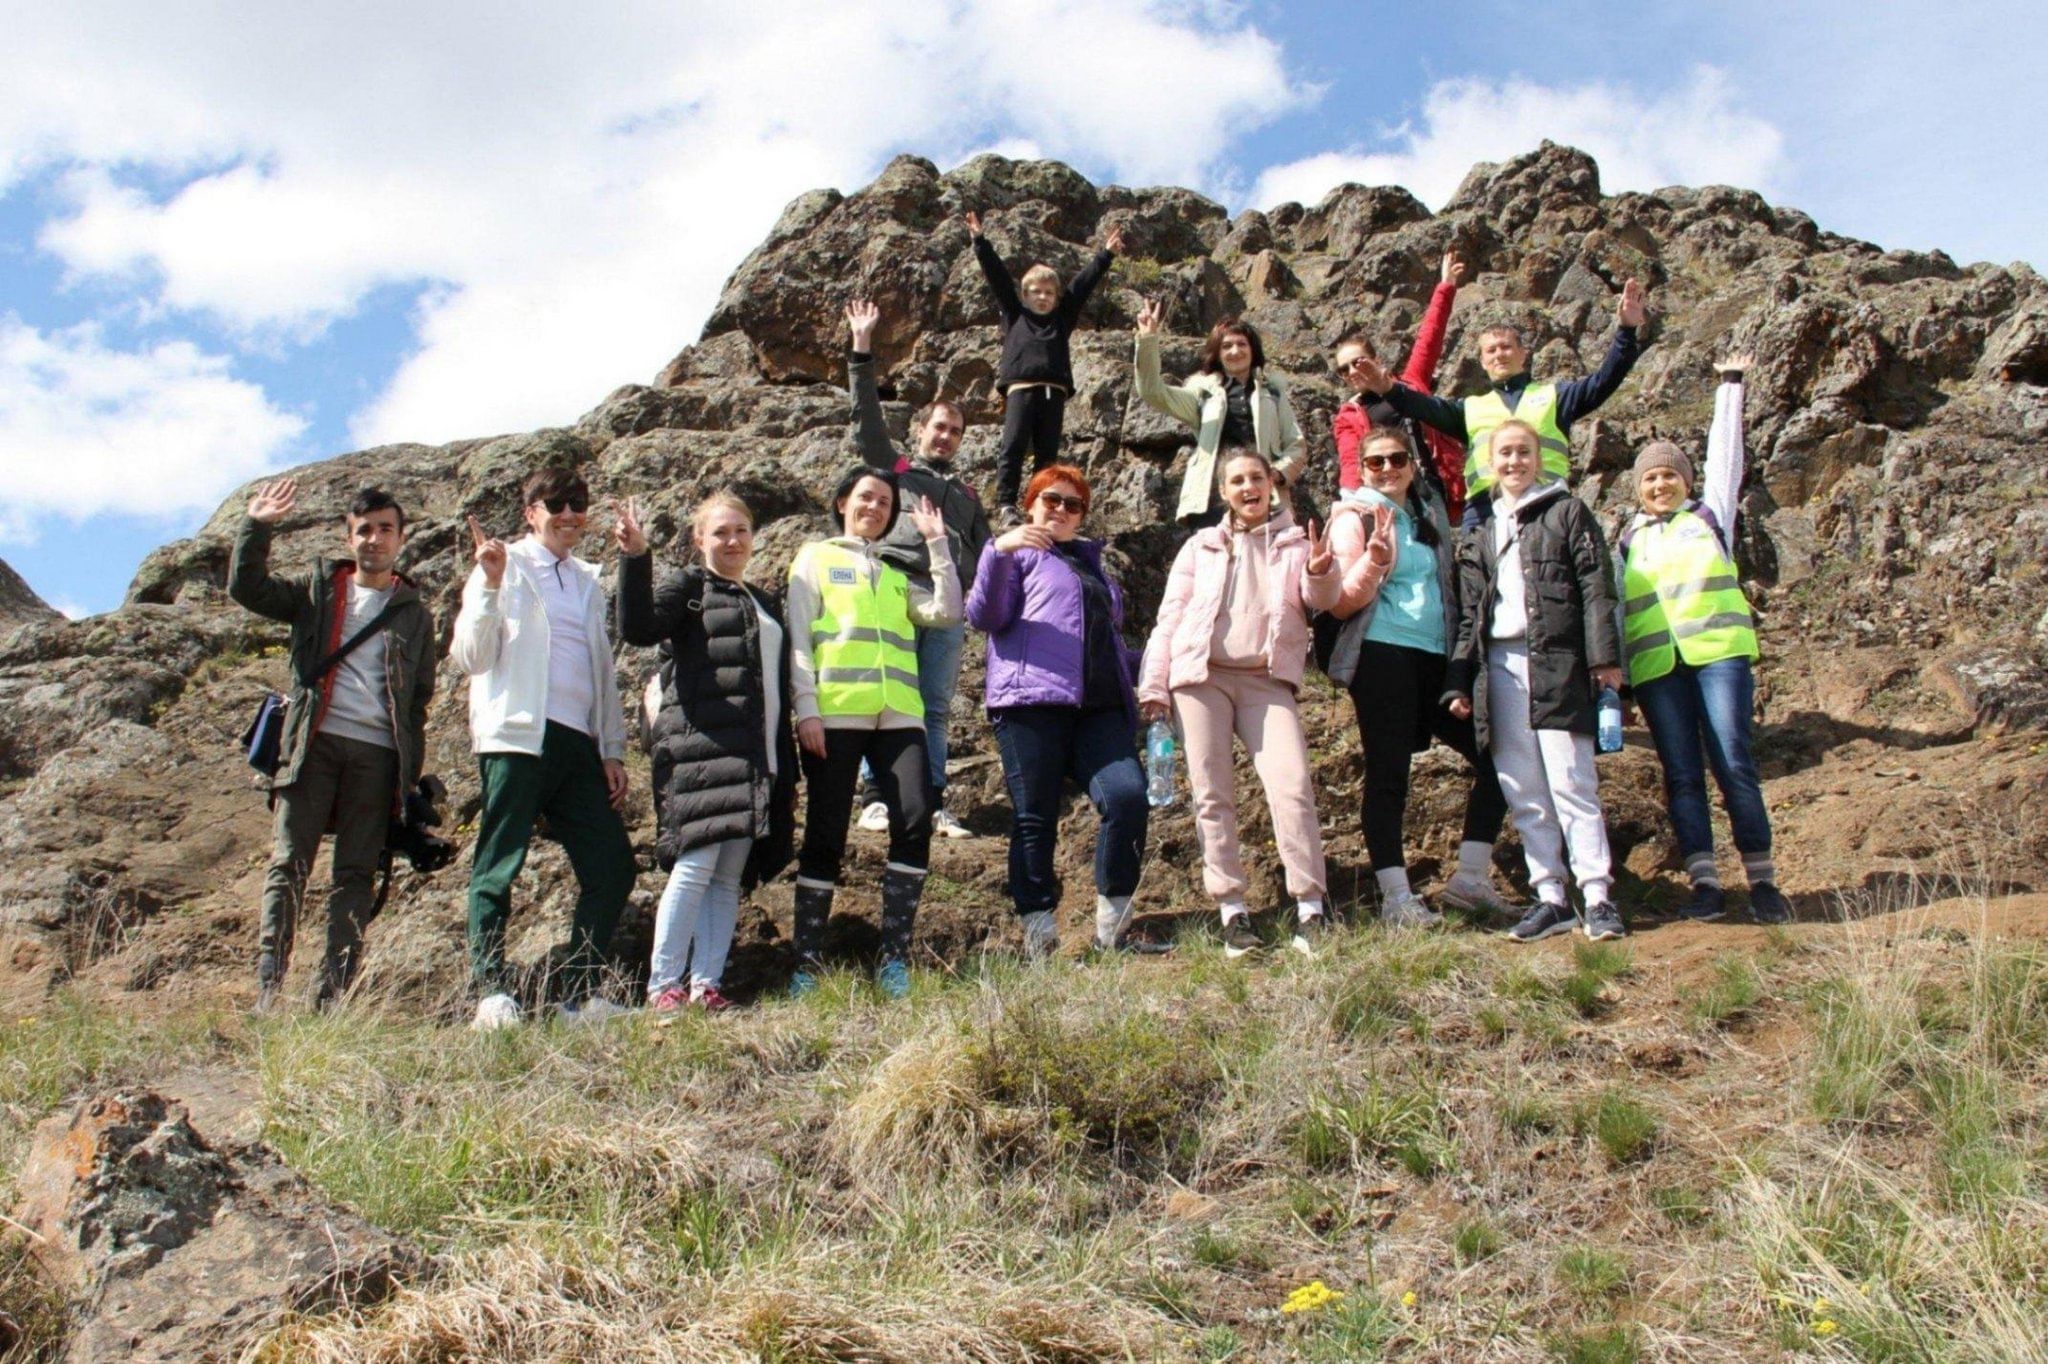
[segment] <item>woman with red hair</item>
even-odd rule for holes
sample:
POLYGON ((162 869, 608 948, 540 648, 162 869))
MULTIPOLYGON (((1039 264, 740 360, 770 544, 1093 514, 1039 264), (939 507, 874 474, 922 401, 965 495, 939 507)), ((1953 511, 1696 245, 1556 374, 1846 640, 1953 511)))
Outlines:
POLYGON ((1130 902, 1139 878, 1150 810, 1134 737, 1138 718, 1132 662, 1121 637, 1123 606, 1120 590, 1102 568, 1100 543, 1080 536, 1091 494, 1080 468, 1053 463, 1035 473, 1024 494, 1025 523, 985 544, 965 608, 969 623, 988 634, 985 702, 996 736, 1013 809, 1008 885, 1022 923, 1027 956, 1050 957, 1058 947, 1056 911, 1061 892, 1054 859, 1062 787, 1068 779, 1087 792, 1101 819, 1095 858, 1097 947, 1116 948, 1131 916, 1130 902))

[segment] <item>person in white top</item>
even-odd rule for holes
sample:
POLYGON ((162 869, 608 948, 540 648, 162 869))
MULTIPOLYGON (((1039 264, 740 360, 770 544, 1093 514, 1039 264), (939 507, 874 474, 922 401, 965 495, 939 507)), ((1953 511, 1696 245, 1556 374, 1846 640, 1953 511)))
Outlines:
POLYGON ((512 885, 523 865, 537 816, 568 855, 579 886, 566 962, 557 983, 565 1017, 595 1018, 617 1011, 597 994, 607 967, 615 928, 631 890, 638 866, 620 812, 628 788, 624 763, 626 735, 598 569, 572 553, 587 529, 590 497, 584 478, 574 469, 554 465, 527 479, 523 516, 531 533, 509 544, 491 537, 471 518, 476 567, 465 584, 450 655, 470 679, 470 725, 481 771, 482 799, 469 893, 468 937, 473 977, 481 997, 474 1025, 483 1030, 515 1023, 521 1017, 504 960, 512 885))

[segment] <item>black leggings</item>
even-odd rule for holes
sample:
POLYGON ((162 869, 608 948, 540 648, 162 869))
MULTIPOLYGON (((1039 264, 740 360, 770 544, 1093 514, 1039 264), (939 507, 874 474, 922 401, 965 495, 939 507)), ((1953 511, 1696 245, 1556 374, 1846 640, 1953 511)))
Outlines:
POLYGON ((1057 461, 1063 430, 1064 408, 1069 395, 1062 389, 1037 386, 1012 390, 1005 395, 1004 420, 998 456, 999 472, 997 507, 1016 507, 1020 494, 1025 451, 1033 451, 1033 471, 1057 461))
POLYGON ((1356 709, 1365 755, 1362 825, 1374 871, 1406 867, 1403 834, 1411 755, 1426 750, 1433 737, 1464 756, 1474 769, 1465 811, 1463 840, 1493 844, 1506 818, 1506 804, 1491 758, 1477 748, 1472 721, 1456 719, 1441 702, 1446 663, 1443 655, 1367 639, 1362 644, 1350 691, 1356 709))
POLYGON ((889 813, 888 862, 922 872, 928 865, 932 810, 924 730, 921 724, 916 729, 825 729, 827 753, 821 760, 805 750, 801 756, 808 798, 804 840, 798 866, 799 877, 829 885, 836 883, 844 854, 861 762, 866 758, 889 813))

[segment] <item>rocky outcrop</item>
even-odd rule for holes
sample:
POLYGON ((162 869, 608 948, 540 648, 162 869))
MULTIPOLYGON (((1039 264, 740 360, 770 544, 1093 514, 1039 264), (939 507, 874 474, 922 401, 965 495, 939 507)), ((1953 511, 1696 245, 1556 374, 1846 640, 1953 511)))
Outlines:
MULTIPOLYGON (((1843 763, 1823 789, 1785 805, 1779 862, 1793 888, 1820 892, 1855 881, 1839 833, 1919 814, 1885 806, 1885 750, 1973 745, 1940 819, 1967 824, 1971 801, 2027 810, 2039 799, 2048 760, 2008 736, 2048 725, 2042 689, 2048 519, 2039 446, 2048 432, 2048 285, 2027 265, 1970 264, 1848 240, 1747 190, 1711 186, 1608 195, 1585 154, 1550 144, 1508 162, 1478 166, 1438 214, 1398 187, 1341 186, 1320 202, 1237 214, 1186 189, 1095 186, 1066 166, 982 156, 949 172, 904 156, 861 191, 805 194, 735 272, 699 340, 565 429, 348 454, 299 470, 302 512, 277 535, 276 564, 299 569, 337 542, 344 493, 372 479, 397 491, 414 516, 405 567, 426 587, 447 636, 468 554, 464 515, 511 533, 519 479, 548 460, 583 466, 602 495, 637 495, 657 545, 678 546, 690 504, 713 487, 738 488, 761 518, 753 578, 776 587, 797 547, 825 527, 823 495, 849 461, 841 307, 857 294, 879 301, 878 376, 899 434, 915 405, 942 394, 963 403, 971 425, 959 463, 983 488, 993 487, 995 317, 959 215, 973 208, 1006 258, 1075 270, 1112 226, 1129 241, 1077 332, 1068 446, 1096 484, 1092 519, 1141 625, 1150 619, 1177 536, 1170 523, 1189 438, 1132 393, 1130 325, 1146 299, 1166 300, 1168 373, 1187 373, 1211 324, 1240 312, 1262 330, 1271 364, 1289 379, 1312 456, 1304 497, 1315 508, 1334 494, 1332 341, 1361 327, 1389 359, 1403 357, 1447 247, 1457 246, 1475 270, 1453 313, 1440 390, 1480 386, 1472 338, 1495 319, 1523 326, 1541 373, 1579 374, 1599 362, 1622 281, 1638 277, 1650 290, 1650 348, 1616 398, 1574 434, 1578 490, 1611 518, 1624 508, 1632 452, 1654 435, 1702 450, 1720 352, 1754 349, 1740 562, 1764 629, 1762 761, 1776 780, 1843 763), (1827 864, 1801 865, 1801 847, 1831 848, 1827 864)), ((244 491, 194 536, 150 555, 120 612, 85 623, 35 619, 0 637, 0 997, 33 998, 61 980, 104 991, 206 989, 247 977, 267 820, 229 744, 263 687, 281 676, 280 630, 228 604, 221 586, 244 491)), ((434 879, 403 877, 372 939, 366 988, 427 1008, 460 994, 456 867, 434 879)), ((948 895, 933 895, 922 940, 941 956, 1007 926, 999 842, 938 848, 948 895)), ((1314 685, 1306 692, 1339 900, 1360 878, 1355 823, 1359 761, 1347 703, 1314 685)), ((972 647, 955 723, 954 811, 989 836, 1007 827, 972 647)), ((1610 815, 1629 865, 1651 881, 1672 867, 1652 762, 1638 749, 1609 762, 1610 815)), ((460 677, 444 667, 430 723, 429 766, 448 777, 460 827, 477 800, 460 677)), ((1185 814, 1158 819, 1144 898, 1160 909, 1200 905, 1185 814)), ((1457 768, 1422 764, 1410 837, 1425 860, 1456 838, 1457 768)), ((534 959, 556 938, 566 898, 558 852, 533 859, 538 910, 515 918, 515 954, 534 959)), ((2048 879, 2048 822, 2033 818, 1999 848, 2013 880, 2048 879)), ((771 886, 743 928, 733 978, 745 982, 787 894, 771 886)), ((649 834, 643 781, 628 813, 649 834)), ((859 914, 865 878, 853 876, 845 906, 859 914)), ((1255 797, 1245 807, 1254 845, 1264 819, 1255 797)), ((1067 880, 1077 903, 1088 880, 1077 859, 1067 880)))
POLYGON ((41 599, 12 567, 0 560, 0 631, 28 621, 53 619, 60 614, 41 599))
POLYGON ((376 1304, 403 1281, 418 1278, 426 1263, 412 1248, 327 1203, 262 1145, 210 1140, 192 1127, 185 1106, 148 1089, 103 1094, 40 1126, 18 1181, 22 1199, 13 1220, 28 1233, 41 1268, 74 1306, 62 1358, 72 1364, 229 1359, 288 1316, 376 1304))

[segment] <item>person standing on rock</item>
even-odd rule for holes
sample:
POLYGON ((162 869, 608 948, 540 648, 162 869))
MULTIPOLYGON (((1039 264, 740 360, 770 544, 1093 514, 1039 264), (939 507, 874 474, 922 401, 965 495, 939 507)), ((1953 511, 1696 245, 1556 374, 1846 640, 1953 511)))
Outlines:
POLYGON ((1123 643, 1123 594, 1101 566, 1102 544, 1079 535, 1091 498, 1085 475, 1073 465, 1052 464, 1034 474, 1026 494, 1027 523, 997 536, 985 549, 965 607, 969 622, 989 635, 985 696, 1013 808, 1008 887, 1021 920, 1027 957, 1050 957, 1059 946, 1056 915, 1061 889, 1054 862, 1062 791, 1068 779, 1088 794, 1100 818, 1094 866, 1096 888, 1095 943, 1102 950, 1117 948, 1131 917, 1131 900, 1140 876, 1149 817, 1146 781, 1134 740, 1138 714, 1129 656, 1123 643))
POLYGON ((1611 858, 1594 763, 1598 689, 1622 685, 1621 656, 1608 551, 1596 517, 1559 479, 1543 477, 1540 432, 1526 421, 1512 419, 1493 431, 1490 454, 1494 495, 1479 505, 1479 521, 1462 534, 1458 547, 1460 617, 1445 686, 1453 715, 1473 719, 1478 741, 1491 755, 1519 831, 1537 903, 1509 932, 1516 941, 1531 941, 1570 930, 1575 920, 1566 886, 1567 870, 1577 881, 1584 900, 1583 931, 1593 941, 1623 936, 1624 924, 1611 899, 1611 858))
POLYGON ((1468 503, 1461 525, 1469 529, 1483 517, 1483 504, 1495 479, 1490 458, 1491 434, 1511 419, 1523 421, 1539 434, 1543 479, 1564 481, 1570 477, 1570 433, 1573 423, 1604 405, 1626 378, 1643 348, 1638 334, 1645 321, 1644 292, 1636 280, 1630 278, 1622 289, 1616 333, 1602 362, 1593 375, 1559 383, 1533 383, 1528 368, 1529 350, 1518 328, 1503 323, 1487 327, 1479 333, 1479 359, 1491 385, 1486 392, 1459 400, 1441 398, 1399 381, 1369 357, 1349 377, 1366 392, 1382 396, 1394 411, 1466 445, 1464 477, 1468 503))
POLYGON ((1276 481, 1273 493, 1281 499, 1300 474, 1305 446, 1284 381, 1266 370, 1262 342, 1255 328, 1238 318, 1225 318, 1212 328, 1202 352, 1199 371, 1175 387, 1167 387, 1161 375, 1159 340, 1166 311, 1163 302, 1147 303, 1138 317, 1135 344, 1135 366, 1138 395, 1150 406, 1196 429, 1196 448, 1185 472, 1175 518, 1195 528, 1214 526, 1225 513, 1217 455, 1224 450, 1249 449, 1266 458, 1276 481))
MULTIPOLYGON (((936 398, 914 420, 915 454, 901 454, 888 430, 875 380, 871 341, 881 313, 873 301, 857 300, 845 309, 851 337, 848 373, 856 439, 863 461, 870 467, 893 472, 904 500, 928 499, 944 521, 950 558, 968 585, 991 533, 987 515, 972 485, 953 474, 953 461, 964 433, 964 413, 956 403, 936 398)), ((957 621, 950 625, 916 629, 920 698, 923 705, 935 835, 965 839, 971 832, 945 809, 951 707, 957 691, 965 640, 965 626, 957 621)), ((931 569, 923 536, 912 518, 899 518, 879 550, 884 559, 930 587, 931 569)), ((874 833, 888 828, 887 805, 873 793, 872 772, 862 768, 870 793, 864 800, 859 826, 874 833)))
POLYGON ((1720 788, 1750 888, 1750 912, 1759 923, 1785 923, 1792 914, 1775 881, 1772 832, 1751 747, 1754 689, 1753 662, 1759 655, 1755 622, 1733 559, 1733 537, 1744 470, 1743 380, 1752 358, 1745 353, 1723 361, 1698 497, 1691 459, 1672 441, 1651 441, 1633 462, 1639 507, 1619 542, 1623 641, 1632 696, 1649 726, 1663 769, 1669 814, 1693 891, 1681 914, 1705 922, 1723 917, 1726 903, 1716 867, 1705 772, 1710 767, 1720 788))
POLYGON ((1325 671, 1354 701, 1364 754, 1362 825, 1380 894, 1382 921, 1398 927, 1432 927, 1442 918, 1410 887, 1403 843, 1411 758, 1438 739, 1467 759, 1472 771, 1455 871, 1442 891, 1443 902, 1464 910, 1512 915, 1517 911, 1491 886, 1491 856, 1507 810, 1491 757, 1476 739, 1470 717, 1454 715, 1447 706, 1444 687, 1448 655, 1457 634, 1459 597, 1450 515, 1435 484, 1419 474, 1410 434, 1396 426, 1372 430, 1357 453, 1366 486, 1343 495, 1330 517, 1330 541, 1344 579, 1332 616, 1341 621, 1325 671))
POLYGON ((1001 320, 1002 346, 996 381, 1004 406, 1004 424, 998 454, 997 516, 1006 528, 1019 524, 1018 498, 1025 453, 1032 453, 1034 472, 1059 459, 1065 406, 1075 387, 1068 341, 1090 296, 1124 244, 1122 230, 1111 228, 1103 246, 1064 289, 1057 271, 1042 262, 1031 265, 1016 283, 999 254, 983 234, 978 213, 964 214, 977 262, 996 302, 1001 320))
POLYGON ((616 510, 615 535, 621 555, 617 608, 618 635, 633 646, 671 646, 651 741, 657 823, 656 854, 671 873, 657 908, 648 993, 656 1019, 671 1019, 687 1004, 715 1012, 731 1007, 720 986, 744 890, 779 873, 791 857, 797 761, 792 734, 787 632, 771 598, 743 581, 754 538, 753 514, 739 497, 720 492, 699 503, 691 522, 701 564, 666 574, 657 590, 638 505, 630 499, 616 510))
POLYGON ((466 581, 450 654, 470 680, 469 723, 481 773, 482 798, 469 894, 468 938, 473 976, 481 997, 473 1026, 485 1031, 517 1024, 522 1015, 507 978, 504 947, 512 892, 539 817, 566 852, 579 887, 560 992, 565 1019, 597 1020, 622 1011, 600 996, 615 931, 638 869, 620 810, 627 794, 626 735, 598 567, 573 554, 587 530, 590 495, 585 479, 575 469, 553 465, 530 476, 523 489, 524 519, 531 533, 509 544, 489 536, 470 518, 476 567, 466 581))
POLYGON ((931 803, 914 629, 949 626, 961 619, 961 595, 944 519, 928 499, 920 499, 908 513, 925 542, 930 577, 913 579, 881 552, 899 512, 896 474, 864 465, 847 472, 835 491, 832 506, 844 533, 804 545, 791 564, 785 605, 791 636, 791 688, 807 792, 807 811, 795 893, 793 935, 797 962, 789 990, 797 997, 816 989, 824 935, 845 850, 849 816, 862 761, 871 763, 888 812, 889 846, 882 882, 881 951, 875 982, 890 999, 909 993, 908 952, 928 868, 931 803))
POLYGON ((1233 736, 1243 741, 1264 788, 1289 893, 1297 899, 1294 950, 1314 956, 1325 931, 1326 872, 1311 770, 1295 699, 1309 652, 1308 610, 1330 610, 1338 601, 1341 583, 1333 555, 1312 524, 1305 532, 1277 502, 1275 472, 1265 454, 1242 448, 1224 453, 1221 475, 1228 522, 1198 531, 1180 546, 1140 668, 1141 717, 1148 722, 1174 715, 1185 743, 1206 890, 1218 903, 1227 955, 1239 957, 1260 946, 1245 899, 1249 883, 1240 852, 1233 765, 1233 736))
POLYGON ((309 574, 284 577, 267 571, 273 529, 296 508, 297 483, 285 478, 256 489, 231 554, 228 593, 235 602, 256 614, 288 624, 292 680, 278 768, 270 783, 275 812, 273 849, 266 874, 258 952, 258 1009, 270 1007, 286 971, 309 870, 324 832, 335 832, 327 939, 316 1003, 325 1006, 346 991, 360 966, 362 935, 373 901, 373 882, 391 822, 421 771, 425 750, 424 726, 435 682, 435 623, 415 585, 394 567, 407 538, 404 510, 388 492, 368 487, 354 495, 343 520, 352 559, 318 560, 309 574))
MULTIPOLYGON (((1422 427, 1396 412, 1388 401, 1363 386, 1364 365, 1378 361, 1369 338, 1361 331, 1351 331, 1338 340, 1333 360, 1339 379, 1353 391, 1333 415, 1332 429, 1338 455, 1340 494, 1351 494, 1373 482, 1362 474, 1359 459, 1363 442, 1376 430, 1407 433, 1413 453, 1428 452, 1431 468, 1417 468, 1424 483, 1435 482, 1452 525, 1458 524, 1464 504, 1463 446, 1438 430, 1422 427)), ((1451 309, 1467 269, 1454 252, 1446 252, 1441 261, 1440 279, 1427 305, 1400 381, 1421 394, 1432 394, 1451 309)))

